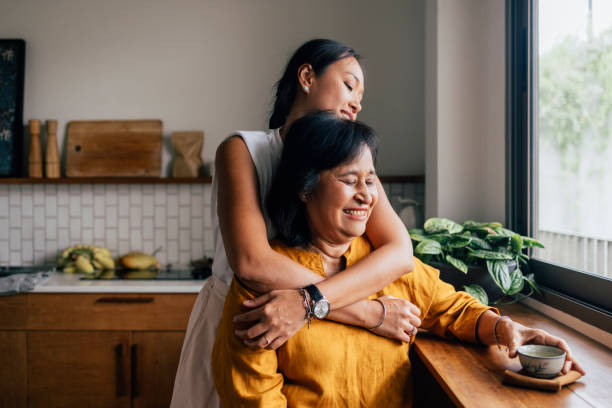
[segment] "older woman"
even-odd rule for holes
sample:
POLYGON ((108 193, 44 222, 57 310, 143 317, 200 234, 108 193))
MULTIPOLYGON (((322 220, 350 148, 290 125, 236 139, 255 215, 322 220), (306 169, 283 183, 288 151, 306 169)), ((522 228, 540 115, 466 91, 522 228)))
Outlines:
MULTIPOLYGON (((358 406, 411 406, 413 393, 410 362, 408 356, 410 343, 384 338, 360 328, 326 320, 330 305, 314 284, 295 291, 303 296, 305 320, 309 323, 277 350, 251 350, 233 335, 232 318, 241 311, 241 303, 255 296, 235 277, 230 286, 213 351, 213 373, 217 390, 224 405, 245 407, 358 406)), ((341 119, 327 113, 309 115, 294 122, 287 134, 278 172, 269 195, 268 210, 277 231, 277 240, 271 244, 275 250, 324 277, 340 274, 369 254, 373 248, 365 235, 366 224, 378 200, 374 162, 376 155, 376 140, 371 130, 363 124, 341 119)), ((563 341, 540 330, 528 328, 499 315, 497 310, 481 304, 465 292, 456 292, 451 286, 439 280, 437 270, 414 259, 415 269, 369 298, 380 303, 380 319, 372 329, 384 323, 388 312, 382 299, 394 297, 407 299, 421 310, 422 327, 443 337, 487 344, 500 343, 509 347, 513 356, 519 344, 533 342, 559 345, 568 351, 567 371, 574 363, 567 347, 563 341)))

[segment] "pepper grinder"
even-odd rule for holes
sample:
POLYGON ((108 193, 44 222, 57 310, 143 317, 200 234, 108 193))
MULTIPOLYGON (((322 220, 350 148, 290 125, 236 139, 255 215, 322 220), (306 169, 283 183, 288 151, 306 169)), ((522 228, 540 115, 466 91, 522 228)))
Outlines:
POLYGON ((46 123, 47 137, 45 161, 45 170, 46 178, 60 178, 59 156, 57 142, 57 120, 47 120, 46 123))
POLYGON ((42 178, 42 156, 40 136, 40 121, 34 119, 29 121, 30 140, 29 157, 29 178, 42 178))

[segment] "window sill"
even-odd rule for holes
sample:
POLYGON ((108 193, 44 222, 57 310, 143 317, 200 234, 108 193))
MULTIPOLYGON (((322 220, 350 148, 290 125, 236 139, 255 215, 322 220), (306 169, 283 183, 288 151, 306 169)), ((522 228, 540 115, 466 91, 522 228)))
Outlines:
POLYGON ((579 406, 606 407, 612 399, 612 390, 609 386, 609 380, 612 376, 612 350, 561 324, 546 316, 519 304, 500 307, 503 313, 528 326, 541 328, 566 340, 580 363, 587 373, 585 377, 555 393, 506 386, 501 383, 505 369, 517 371, 521 368, 518 359, 509 359, 506 353, 501 352, 494 347, 485 347, 443 340, 428 334, 418 334, 414 347, 417 356, 448 396, 454 405, 461 407, 485 407, 489 406, 502 407, 531 406, 579 406))

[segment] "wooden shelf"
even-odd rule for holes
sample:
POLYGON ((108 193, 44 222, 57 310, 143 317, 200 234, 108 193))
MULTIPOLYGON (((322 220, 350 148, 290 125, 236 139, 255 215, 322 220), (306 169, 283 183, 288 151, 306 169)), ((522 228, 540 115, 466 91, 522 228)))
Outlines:
MULTIPOLYGON (((84 178, 59 178, 55 179, 39 178, 27 178, 0 178, 0 184, 210 184, 212 181, 212 177, 189 178, 168 178, 146 177, 114 177, 84 178)), ((394 176, 380 176, 380 180, 384 182, 424 183, 425 175, 408 175, 400 176, 396 175, 394 176)))
POLYGON ((146 177, 118 177, 80 178, 75 177, 73 178, 59 178, 55 179, 39 178, 0 178, 0 184, 211 184, 212 177, 189 178, 168 178, 146 177))

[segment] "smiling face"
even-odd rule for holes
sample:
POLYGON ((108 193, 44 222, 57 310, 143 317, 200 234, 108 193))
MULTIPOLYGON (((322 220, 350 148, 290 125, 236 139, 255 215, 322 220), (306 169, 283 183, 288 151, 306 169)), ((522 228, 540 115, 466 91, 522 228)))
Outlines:
POLYGON ((346 118, 354 121, 361 108, 361 102, 364 90, 364 79, 363 72, 359 63, 354 57, 347 57, 336 61, 329 65, 323 73, 317 76, 311 73, 300 71, 300 80, 301 86, 308 85, 308 91, 306 92, 305 111, 327 110, 336 114, 337 116, 346 118))
POLYGON ((320 179, 314 191, 302 199, 306 202, 306 209, 313 242, 321 240, 336 244, 343 244, 365 233, 366 224, 377 201, 378 195, 374 165, 370 149, 364 144, 359 154, 350 162, 342 164, 332 169, 324 171, 320 174, 320 179))

